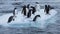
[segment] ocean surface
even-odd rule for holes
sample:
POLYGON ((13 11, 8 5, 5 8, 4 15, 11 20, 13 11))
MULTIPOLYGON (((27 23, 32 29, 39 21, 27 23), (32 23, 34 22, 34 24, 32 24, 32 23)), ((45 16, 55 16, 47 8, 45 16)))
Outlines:
MULTIPOLYGON (((0 34, 60 34, 60 7, 59 9, 60 5, 57 1, 57 3, 53 5, 52 4, 49 5, 51 5, 56 8, 54 9, 57 10, 58 13, 53 17, 49 20, 45 21, 48 23, 49 23, 46 27, 42 29, 35 27, 17 27, 19 28, 15 27, 8 27, 0 25, 0 34), (57 6, 57 4, 58 4, 58 5, 57 6)), ((12 12, 11 8, 12 10, 15 6, 16 7, 18 8, 19 11, 21 8, 22 3, 21 5, 16 5, 18 6, 6 4, 5 3, 6 7, 4 7, 4 4, 0 4, 1 5, 0 10, 0 16, 4 15, 5 14, 12 13, 12 12), (9 6, 13 6, 11 7, 9 6), (10 7, 10 9, 7 8, 9 8, 10 7), (5 8, 6 8, 6 9, 5 10, 5 8)), ((42 6, 45 4, 43 3, 42 3, 42 6)), ((44 7, 42 7, 40 7, 42 8, 44 7)), ((1 20, 1 19, 0 18, 0 20, 1 20)))

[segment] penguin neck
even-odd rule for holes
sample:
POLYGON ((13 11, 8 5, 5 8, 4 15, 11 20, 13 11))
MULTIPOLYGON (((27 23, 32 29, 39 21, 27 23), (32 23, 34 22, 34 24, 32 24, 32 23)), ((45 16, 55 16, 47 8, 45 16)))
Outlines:
POLYGON ((15 8, 15 14, 17 14, 17 10, 15 8))
POLYGON ((15 15, 16 17, 18 13, 16 9, 15 10, 15 15))

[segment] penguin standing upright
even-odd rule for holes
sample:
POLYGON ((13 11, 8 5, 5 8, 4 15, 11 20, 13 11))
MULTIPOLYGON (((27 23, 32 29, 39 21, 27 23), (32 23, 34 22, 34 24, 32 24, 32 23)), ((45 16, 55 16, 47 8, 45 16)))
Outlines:
POLYGON ((33 21, 36 21, 37 18, 41 16, 40 15, 36 15, 33 19, 33 21))
POLYGON ((36 12, 36 8, 32 6, 31 5, 32 10, 32 14, 34 14, 36 12))
POLYGON ((26 5, 24 5, 22 11, 23 15, 27 16, 26 15, 26 5))
POLYGON ((45 10, 43 11, 47 13, 45 14, 49 14, 50 6, 49 5, 45 5, 45 10))
POLYGON ((46 14, 49 14, 50 8, 49 4, 47 8, 46 14))
POLYGON ((45 5, 44 13, 45 12, 47 11, 47 7, 49 6, 45 5))
POLYGON ((27 15, 27 18, 31 17, 31 13, 33 12, 31 12, 32 10, 33 9, 29 9, 29 11, 27 15))
POLYGON ((13 12, 13 16, 17 15, 16 14, 16 9, 18 8, 14 8, 13 12))

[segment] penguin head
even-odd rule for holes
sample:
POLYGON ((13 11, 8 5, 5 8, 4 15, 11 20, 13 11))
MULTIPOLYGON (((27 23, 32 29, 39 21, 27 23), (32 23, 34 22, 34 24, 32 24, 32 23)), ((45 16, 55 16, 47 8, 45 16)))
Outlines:
POLYGON ((34 6, 31 6, 31 8, 34 8, 34 6))
POLYGON ((30 6, 30 4, 27 5, 30 6))
POLYGON ((28 9, 30 6, 30 4, 28 4, 27 7, 28 9))
POLYGON ((52 8, 50 7, 52 6, 48 5, 49 8, 52 8))
POLYGON ((16 7, 13 9, 18 9, 16 7))
POLYGON ((26 5, 23 6, 26 8, 26 5))
POLYGON ((36 2, 36 4, 39 4, 39 2, 36 2))
POLYGON ((44 6, 47 7, 47 5, 44 6))
POLYGON ((33 7, 32 5, 31 8, 33 7))

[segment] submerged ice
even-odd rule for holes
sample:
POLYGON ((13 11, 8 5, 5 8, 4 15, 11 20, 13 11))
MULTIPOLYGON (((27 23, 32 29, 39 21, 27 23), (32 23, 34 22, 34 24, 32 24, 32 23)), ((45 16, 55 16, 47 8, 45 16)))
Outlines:
MULTIPOLYGON (((0 17, 0 25, 12 27, 36 27, 41 28, 39 27, 44 28, 45 27, 47 23, 46 20, 50 19, 50 18, 55 16, 57 13, 57 11, 53 9, 49 11, 50 15, 46 14, 46 12, 44 12, 44 9, 40 9, 39 6, 40 8, 39 3, 37 7, 36 5, 36 10, 38 10, 34 13, 36 14, 31 14, 31 17, 29 18, 26 17, 28 16, 24 16, 21 12, 22 11, 18 11, 18 14, 16 14, 15 20, 10 22, 11 23, 8 23, 8 19, 11 15, 12 16, 14 15, 12 13, 8 14, 6 14, 0 17), (33 19, 36 15, 40 15, 41 16, 37 18, 36 21, 33 21, 33 19)), ((28 14, 28 10, 27 8, 27 12, 28 14)), ((17 11, 16 9, 15 11, 17 11)))

